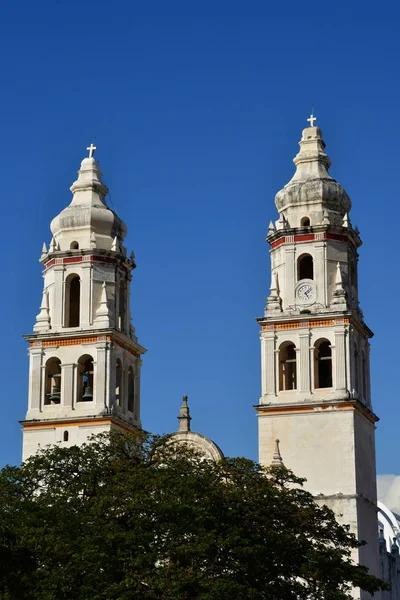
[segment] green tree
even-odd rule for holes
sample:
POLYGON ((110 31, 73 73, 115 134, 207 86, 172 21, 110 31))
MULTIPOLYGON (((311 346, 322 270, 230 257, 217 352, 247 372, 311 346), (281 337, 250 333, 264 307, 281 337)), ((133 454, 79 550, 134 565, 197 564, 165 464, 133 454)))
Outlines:
POLYGON ((216 463, 205 459, 187 447, 140 432, 128 436, 119 434, 97 437, 83 447, 51 447, 37 454, 20 467, 5 467, 0 474, 0 598, 6 600, 233 600, 284 600, 289 599, 341 600, 349 598, 351 586, 358 586, 372 593, 381 588, 382 582, 367 573, 365 568, 351 563, 349 552, 359 544, 347 528, 339 525, 328 508, 318 506, 311 495, 302 489, 300 480, 284 468, 265 469, 247 459, 227 459, 216 463))

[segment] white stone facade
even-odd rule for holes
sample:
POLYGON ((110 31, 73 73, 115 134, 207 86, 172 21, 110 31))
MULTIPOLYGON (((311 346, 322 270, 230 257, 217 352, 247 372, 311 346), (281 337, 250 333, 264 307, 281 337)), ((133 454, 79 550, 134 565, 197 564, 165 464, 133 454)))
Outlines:
POLYGON ((264 316, 258 320, 261 326, 261 397, 257 407, 259 427, 259 459, 262 464, 269 465, 274 454, 275 439, 279 439, 284 464, 298 476, 306 478, 306 487, 319 501, 331 507, 340 522, 349 524, 359 539, 368 542, 354 553, 354 558, 369 567, 372 573, 379 575, 377 524, 375 452, 374 431, 377 418, 372 411, 370 386, 369 341, 372 333, 365 324, 359 307, 357 274, 358 248, 361 244, 357 228, 353 229, 348 214, 352 205, 345 191, 329 174, 330 161, 324 151, 325 146, 319 127, 309 127, 303 131, 299 154, 295 157, 296 172, 293 178, 275 197, 280 218, 269 226, 267 240, 271 247, 271 285, 264 316))
POLYGON ((44 244, 40 261, 44 267, 44 286, 41 305, 32 334, 27 336, 30 359, 28 409, 23 426, 23 461, 40 446, 57 443, 67 445, 85 442, 90 435, 117 427, 123 428, 140 427, 140 380, 141 356, 146 350, 139 344, 131 323, 130 306, 130 288, 135 262, 133 252, 128 259, 123 242, 127 229, 117 215, 107 207, 105 196, 108 191, 102 181, 97 161, 92 157, 83 160, 77 181, 72 185, 73 198, 71 204, 52 221, 51 227, 53 234, 48 251, 44 244))

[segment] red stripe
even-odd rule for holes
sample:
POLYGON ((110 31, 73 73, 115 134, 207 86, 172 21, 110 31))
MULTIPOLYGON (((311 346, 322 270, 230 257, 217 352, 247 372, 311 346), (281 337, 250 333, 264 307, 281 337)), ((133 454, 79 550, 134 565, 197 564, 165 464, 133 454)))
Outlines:
MULTIPOLYGON (((276 240, 270 244, 271 248, 275 248, 279 246, 284 243, 293 243, 293 241, 289 242, 290 238, 294 239, 294 243, 299 243, 311 241, 318 241, 322 238, 317 239, 315 234, 299 234, 301 235, 289 236, 284 236, 276 240)), ((323 233, 323 239, 329 239, 346 242, 349 240, 346 235, 337 234, 329 233, 323 233)))

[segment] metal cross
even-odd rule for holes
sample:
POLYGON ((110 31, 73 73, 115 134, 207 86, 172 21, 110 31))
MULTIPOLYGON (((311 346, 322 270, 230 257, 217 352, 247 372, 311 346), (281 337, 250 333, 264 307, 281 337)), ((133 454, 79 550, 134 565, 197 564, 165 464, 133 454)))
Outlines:
POLYGON ((94 152, 97 148, 92 142, 91 144, 87 149, 89 152, 89 158, 92 158, 94 154, 94 152))
POLYGON ((316 119, 318 118, 314 117, 313 112, 307 120, 309 123, 310 121, 310 126, 313 127, 314 125, 314 121, 318 120, 316 119))

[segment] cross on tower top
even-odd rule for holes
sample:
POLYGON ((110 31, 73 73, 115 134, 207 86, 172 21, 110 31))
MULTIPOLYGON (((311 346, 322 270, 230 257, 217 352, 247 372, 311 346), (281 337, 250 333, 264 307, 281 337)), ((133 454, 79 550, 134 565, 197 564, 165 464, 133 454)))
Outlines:
POLYGON ((312 113, 308 119, 307 120, 309 123, 310 121, 310 126, 313 127, 314 125, 314 121, 315 121, 318 119, 314 116, 313 111, 312 113))
POLYGON ((97 148, 92 142, 91 144, 87 149, 89 152, 89 158, 92 158, 94 156, 94 152, 97 148))

